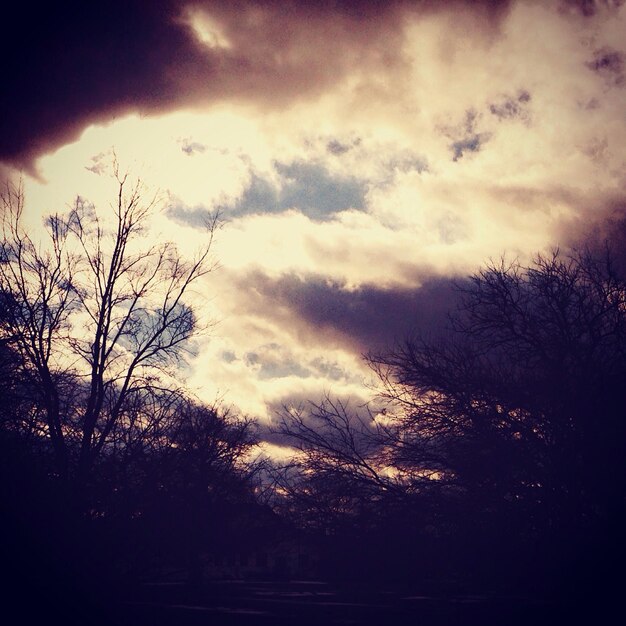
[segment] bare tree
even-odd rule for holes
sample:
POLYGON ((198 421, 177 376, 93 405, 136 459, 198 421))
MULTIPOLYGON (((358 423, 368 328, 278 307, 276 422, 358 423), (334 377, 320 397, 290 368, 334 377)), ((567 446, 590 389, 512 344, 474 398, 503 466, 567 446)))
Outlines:
POLYGON ((274 507, 295 518, 300 524, 319 528, 328 531, 338 524, 345 524, 347 520, 358 518, 373 507, 407 497, 410 485, 405 476, 401 476, 390 463, 389 446, 397 434, 392 426, 378 419, 366 406, 356 411, 347 402, 327 396, 322 402, 283 408, 275 432, 294 448, 295 454, 291 461, 276 468, 272 475, 274 482, 274 507))
POLYGON ((614 269, 610 254, 593 255, 589 251, 566 256, 556 250, 551 256, 539 256, 529 266, 501 261, 480 270, 460 292, 461 305, 452 315, 449 335, 442 340, 413 339, 386 353, 369 356, 369 361, 382 382, 382 396, 391 404, 404 435, 404 445, 396 447, 397 463, 436 469, 442 478, 466 492, 474 503, 502 511, 510 507, 542 513, 552 525, 579 523, 601 515, 623 502, 626 423, 623 418, 624 389, 622 382, 626 373, 626 284, 614 269))
POLYGON ((215 268, 209 252, 218 220, 214 219, 208 224, 206 242, 191 261, 183 260, 173 243, 145 244, 146 227, 159 207, 155 197, 147 198, 141 182, 133 182, 114 165, 116 195, 110 220, 104 218, 80 196, 67 215, 51 215, 46 222, 47 241, 39 243, 23 229, 24 187, 8 185, 2 197, 3 206, 0 269, 0 288, 6 308, 1 331, 19 353, 22 369, 34 384, 45 412, 40 423, 53 448, 57 471, 62 476, 72 475, 83 481, 88 477, 96 458, 111 444, 116 427, 129 416, 135 398, 149 388, 176 389, 172 368, 182 357, 189 339, 197 329, 197 320, 187 298, 193 283, 215 268))
POLYGON ((528 264, 499 262, 489 265, 459 287, 459 309, 451 312, 449 333, 438 339, 424 337, 408 340, 393 349, 366 357, 380 381, 378 401, 385 403, 384 416, 350 414, 341 403, 326 402, 306 410, 284 410, 279 429, 299 452, 279 485, 302 510, 354 511, 364 503, 401 502, 403 506, 448 510, 468 524, 460 510, 503 520, 516 518, 529 529, 580 525, 609 515, 624 503, 626 436, 624 378, 626 374, 626 281, 615 271, 609 253, 597 255, 586 252, 566 256, 557 251, 528 264))

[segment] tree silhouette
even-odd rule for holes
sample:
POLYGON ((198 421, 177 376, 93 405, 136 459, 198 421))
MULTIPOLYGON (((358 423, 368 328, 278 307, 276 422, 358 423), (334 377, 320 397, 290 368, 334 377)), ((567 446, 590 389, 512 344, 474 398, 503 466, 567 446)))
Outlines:
MULTIPOLYGON (((488 554, 501 561, 502 570, 512 570, 511 555, 532 560, 540 550, 553 553, 559 567, 579 553, 577 546, 593 542, 608 530, 615 531, 625 505, 626 451, 625 389, 626 369, 626 281, 615 269, 608 249, 601 255, 587 251, 565 255, 558 251, 525 265, 518 261, 492 263, 459 285, 459 307, 450 313, 448 332, 437 337, 416 336, 387 351, 366 356, 380 382, 376 404, 383 402, 383 410, 348 416, 343 405, 325 403, 308 413, 284 410, 280 430, 301 453, 292 461, 296 469, 285 473, 282 488, 291 506, 324 508, 347 517, 359 516, 353 527, 363 529, 373 518, 380 528, 393 528, 399 518, 410 516, 435 538, 443 537, 444 560, 489 563, 488 554)), ((542 560, 532 564, 540 572, 542 560)))
POLYGON ((253 501, 253 478, 255 467, 250 452, 255 442, 253 421, 234 415, 219 405, 208 407, 180 393, 140 399, 136 397, 132 420, 140 423, 144 418, 151 424, 150 433, 143 429, 136 433, 132 427, 118 427, 115 441, 116 452, 102 457, 97 465, 97 474, 91 488, 91 508, 117 556, 116 561, 138 574, 167 561, 189 568, 190 578, 197 582, 201 576, 201 560, 204 554, 215 550, 228 534, 226 527, 232 520, 232 508, 241 503, 253 501))
POLYGON ((293 516, 299 524, 328 532, 332 532, 347 523, 362 523, 362 515, 381 504, 406 495, 405 485, 390 470, 386 445, 390 438, 390 430, 379 423, 370 411, 354 411, 347 402, 327 397, 323 402, 284 408, 275 431, 287 440, 297 452, 293 460, 277 469, 273 475, 275 487, 282 496, 274 499, 274 505, 282 510, 284 515, 293 516))
POLYGON ((468 491, 475 499, 531 510, 546 517, 543 522, 555 526, 579 524, 607 515, 623 502, 624 453, 626 449, 626 423, 623 418, 624 387, 620 382, 626 373, 626 283, 614 270, 609 253, 600 259, 587 252, 565 257, 557 251, 550 256, 540 256, 528 267, 518 262, 493 264, 476 274, 462 290, 462 306, 451 316, 451 332, 443 341, 411 340, 385 354, 368 357, 383 384, 383 396, 394 405, 403 434, 402 445, 396 446, 397 466, 433 468, 440 478, 468 491))
POLYGON ((176 389, 171 368, 181 356, 198 323, 185 297, 192 284, 213 268, 209 250, 217 221, 208 224, 207 242, 191 261, 184 261, 172 243, 146 245, 143 240, 146 226, 158 207, 155 198, 147 198, 140 182, 133 183, 114 166, 116 197, 110 220, 100 215, 80 196, 69 214, 49 216, 46 223, 47 242, 38 243, 23 228, 24 196, 23 187, 8 185, 3 196, 3 237, 0 247, 0 290, 5 308, 0 332, 18 354, 20 367, 36 392, 40 413, 38 426, 53 448, 57 475, 87 480, 95 461, 110 445, 117 427, 127 420, 135 398, 151 389, 176 389))
POLYGON ((192 578, 199 578, 203 554, 223 539, 238 503, 253 501, 249 450, 253 444, 252 423, 218 406, 201 405, 179 382, 176 375, 194 334, 203 327, 193 309, 192 288, 215 267, 210 250, 218 219, 209 221, 204 245, 186 261, 173 244, 148 241, 148 226, 158 210, 158 202, 114 166, 115 199, 109 213, 98 211, 80 197, 66 214, 47 217, 41 241, 24 227, 24 192, 22 186, 7 185, 2 196, 2 239, 0 243, 0 502, 2 517, 14 541, 6 562, 19 573, 18 590, 48 619, 58 611, 64 621, 73 609, 64 599, 79 597, 90 619, 131 581, 154 566, 188 566, 192 578))

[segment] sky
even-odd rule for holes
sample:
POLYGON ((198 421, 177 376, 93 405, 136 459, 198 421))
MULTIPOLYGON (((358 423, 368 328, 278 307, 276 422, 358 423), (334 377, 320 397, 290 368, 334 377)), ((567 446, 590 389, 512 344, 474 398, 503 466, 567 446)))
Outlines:
POLYGON ((454 283, 501 255, 526 261, 539 252, 603 241, 624 242, 626 201, 626 7, 623 0, 400 1, 204 1, 154 0, 35 5, 25 2, 10 11, 10 27, 1 44, 4 98, 0 99, 0 178, 24 177, 28 222, 35 231, 46 214, 66 208, 78 194, 105 208, 114 190, 110 173, 112 157, 163 197, 163 208, 152 228, 178 243, 182 255, 203 243, 205 217, 218 209, 224 221, 213 250, 220 266, 193 290, 194 303, 205 318, 217 321, 210 334, 197 339, 184 376, 189 387, 207 402, 219 397, 248 415, 270 422, 282 405, 336 395, 358 405, 370 399, 372 376, 361 355, 391 347, 409 334, 440 329, 457 296, 454 283))

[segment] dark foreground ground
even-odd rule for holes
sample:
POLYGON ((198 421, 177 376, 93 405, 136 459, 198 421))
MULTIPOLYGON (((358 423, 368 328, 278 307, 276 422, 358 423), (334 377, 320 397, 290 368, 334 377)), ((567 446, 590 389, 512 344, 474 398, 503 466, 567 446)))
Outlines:
POLYGON ((406 623, 449 624, 490 620, 497 615, 510 623, 516 612, 533 613, 537 608, 515 599, 497 600, 471 596, 445 598, 412 594, 410 591, 372 586, 337 586, 323 583, 305 582, 278 583, 274 582, 226 582, 210 584, 201 594, 190 593, 183 588, 157 586, 144 588, 143 597, 126 607, 136 623, 161 625, 190 624, 235 624, 239 625, 302 624, 401 624, 406 623))
POLYGON ((394 586, 370 584, 346 585, 307 581, 211 581, 193 589, 181 583, 150 583, 134 589, 129 597, 87 608, 84 604, 74 613, 71 602, 66 605, 67 617, 56 623, 117 626, 223 626, 348 625, 379 625, 452 626, 461 625, 502 626, 552 624, 597 624, 622 623, 623 614, 608 621, 601 610, 589 612, 589 603, 573 600, 566 605, 548 600, 532 600, 524 597, 451 594, 419 593, 407 586, 394 586))

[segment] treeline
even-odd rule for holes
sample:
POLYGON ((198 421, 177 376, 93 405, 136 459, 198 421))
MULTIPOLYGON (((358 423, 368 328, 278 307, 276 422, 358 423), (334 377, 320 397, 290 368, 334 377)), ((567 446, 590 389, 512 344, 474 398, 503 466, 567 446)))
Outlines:
POLYGON ((549 597, 613 588, 624 557, 623 536, 626 466, 626 281, 609 250, 539 256, 530 264, 503 261, 489 265, 458 285, 459 305, 450 315, 446 332, 433 336, 415 336, 387 351, 366 356, 379 381, 378 396, 369 409, 359 411, 329 397, 323 403, 285 408, 277 430, 299 451, 298 459, 275 476, 282 489, 276 505, 303 525, 315 527, 335 539, 336 568, 351 575, 454 583, 466 588, 541 593, 549 597))
POLYGON ((209 251, 217 220, 207 225, 206 245, 186 261, 171 243, 146 244, 144 235, 156 205, 140 187, 115 170, 116 202, 107 217, 79 197, 69 213, 48 217, 44 242, 31 237, 23 226, 23 189, 9 186, 3 195, 3 235, 0 252, 0 493, 11 551, 10 566, 45 596, 69 575, 87 598, 171 566, 185 568, 190 584, 201 582, 205 555, 231 553, 289 529, 315 551, 317 575, 356 580, 385 580, 445 588, 557 594, 611 581, 612 567, 622 561, 626 466, 626 281, 609 250, 539 256, 527 266, 517 261, 493 263, 459 284, 459 305, 450 315, 446 333, 412 337, 387 351, 366 356, 379 381, 376 398, 363 410, 336 399, 283 409, 276 432, 296 453, 287 464, 261 465, 252 452, 258 442, 252 421, 194 400, 175 376, 194 333, 204 326, 190 302, 191 287, 215 266, 209 251))
POLYGON ((209 250, 217 222, 208 223, 205 244, 191 260, 184 260, 172 243, 146 243, 147 228, 157 208, 153 198, 115 169, 116 200, 110 213, 102 214, 80 197, 66 214, 48 216, 42 238, 33 237, 24 226, 24 189, 9 185, 2 194, 2 237, 0 255, 0 496, 6 553, 5 567, 19 594, 26 596, 25 606, 101 601, 106 594, 170 566, 184 569, 191 583, 201 580, 203 554, 236 545, 247 532, 240 520, 252 520, 260 508, 254 498, 254 481, 258 468, 249 455, 255 440, 252 421, 230 413, 221 405, 207 406, 193 398, 176 377, 192 336, 204 326, 188 300, 191 287, 215 266, 209 250))

